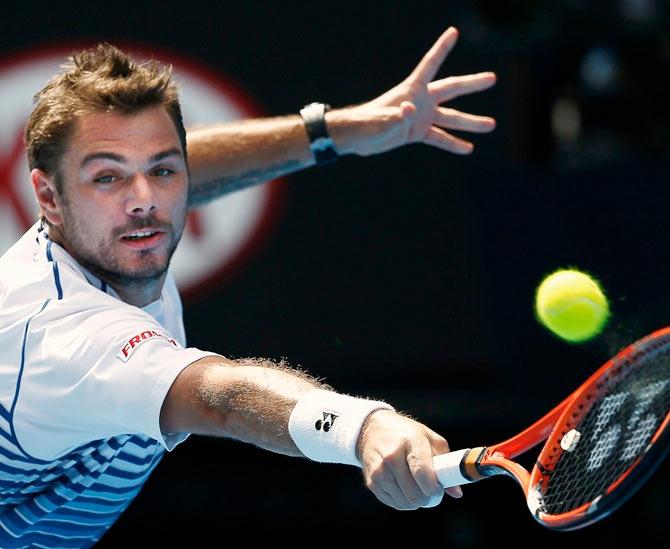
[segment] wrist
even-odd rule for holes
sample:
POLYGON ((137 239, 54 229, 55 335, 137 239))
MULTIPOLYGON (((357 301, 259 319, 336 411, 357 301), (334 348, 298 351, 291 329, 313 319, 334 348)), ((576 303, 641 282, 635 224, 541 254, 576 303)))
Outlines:
POLYGON ((378 409, 371 412, 364 421, 356 444, 356 457, 360 463, 362 460, 362 450, 368 439, 369 428, 373 425, 375 421, 385 414, 396 414, 397 412, 393 409, 378 409))
POLYGON ((348 464, 360 466, 357 451, 363 425, 372 413, 380 409, 393 410, 391 406, 383 402, 357 398, 325 390, 317 389, 304 394, 298 401, 289 419, 289 434, 299 450, 307 457, 315 461, 348 464))
POLYGON ((340 156, 351 154, 356 154, 358 141, 362 132, 360 127, 361 123, 356 119, 356 113, 351 108, 329 110, 325 115, 325 119, 333 143, 340 156))
POLYGON ((309 146, 317 165, 322 165, 329 164, 336 161, 339 156, 333 141, 330 135, 325 115, 330 110, 330 106, 324 103, 315 102, 307 105, 300 110, 300 114, 302 118, 309 141, 309 146))

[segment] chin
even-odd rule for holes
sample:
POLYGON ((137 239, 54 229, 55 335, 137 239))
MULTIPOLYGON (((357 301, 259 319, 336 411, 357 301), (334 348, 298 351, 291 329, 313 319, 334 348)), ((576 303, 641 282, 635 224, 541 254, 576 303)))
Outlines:
POLYGON ((125 272, 118 273, 121 275, 128 278, 134 278, 140 280, 156 279, 165 274, 169 267, 169 262, 158 264, 152 264, 151 266, 143 265, 135 269, 129 269, 125 272))

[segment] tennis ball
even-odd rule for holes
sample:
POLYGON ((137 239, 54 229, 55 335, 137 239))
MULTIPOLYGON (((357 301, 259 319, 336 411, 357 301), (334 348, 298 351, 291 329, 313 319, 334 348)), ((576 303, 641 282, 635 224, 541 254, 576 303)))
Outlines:
POLYGON ((537 289, 535 299, 535 306, 537 317, 544 326, 562 339, 575 343, 583 342, 592 338, 600 333, 609 318, 609 307, 607 299, 598 283, 588 274, 575 269, 560 269, 545 277, 537 289))

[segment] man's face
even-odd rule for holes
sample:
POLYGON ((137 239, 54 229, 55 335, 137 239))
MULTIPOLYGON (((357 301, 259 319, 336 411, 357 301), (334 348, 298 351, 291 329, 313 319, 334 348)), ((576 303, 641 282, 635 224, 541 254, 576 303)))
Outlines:
POLYGON ((171 257, 181 237, 186 218, 188 186, 188 173, 178 134, 170 117, 163 107, 153 107, 132 115, 109 113, 86 114, 78 119, 61 162, 62 194, 59 198, 62 214, 62 224, 58 227, 63 245, 80 263, 109 282, 123 285, 148 283, 158 280, 166 272, 171 257))

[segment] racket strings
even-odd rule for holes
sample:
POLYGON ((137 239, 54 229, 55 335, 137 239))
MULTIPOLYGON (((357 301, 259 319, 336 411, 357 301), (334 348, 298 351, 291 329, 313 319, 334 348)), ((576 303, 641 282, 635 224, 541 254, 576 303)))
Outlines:
POLYGON ((670 412, 670 339, 642 349, 612 367, 606 375, 595 384, 593 392, 587 395, 584 401, 576 405, 572 417, 579 419, 567 423, 561 432, 563 437, 550 454, 550 463, 541 465, 548 471, 543 489, 541 511, 552 515, 563 514, 596 500, 632 468, 636 466, 648 448, 654 436, 670 412), (584 416, 582 410, 590 407, 584 416))

